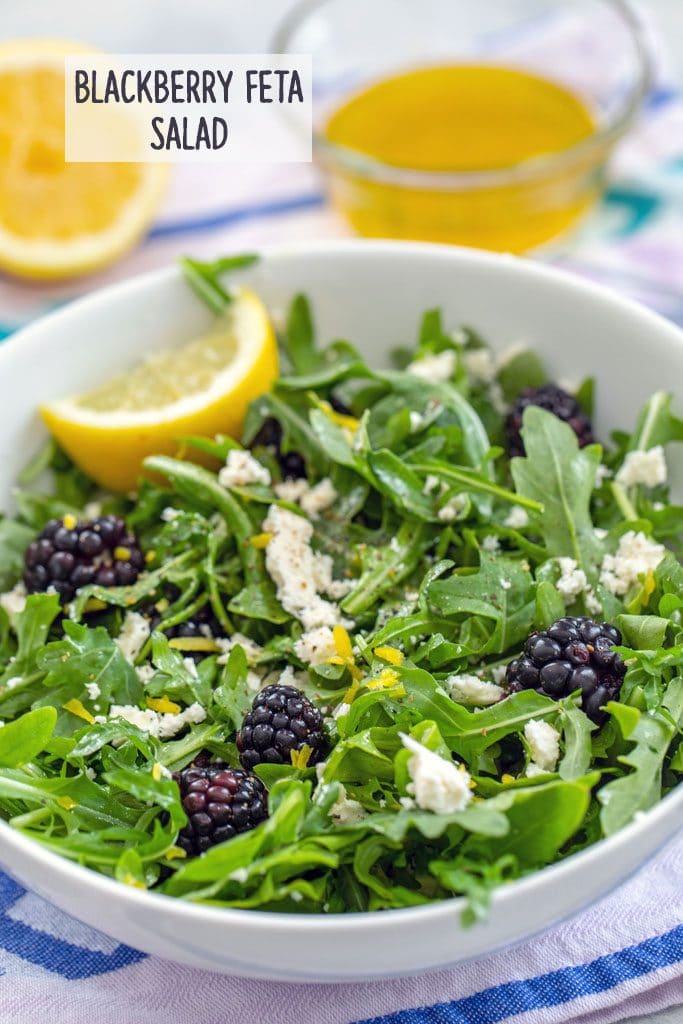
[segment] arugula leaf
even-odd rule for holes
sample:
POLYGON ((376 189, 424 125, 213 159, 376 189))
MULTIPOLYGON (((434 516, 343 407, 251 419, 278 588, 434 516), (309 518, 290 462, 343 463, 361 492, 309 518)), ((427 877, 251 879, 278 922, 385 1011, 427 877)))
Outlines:
POLYGON ((623 636, 625 645, 638 650, 656 650, 664 646, 665 639, 670 626, 670 620, 659 616, 643 615, 632 615, 622 614, 617 617, 616 624, 623 636))
POLYGON ((210 262, 202 262, 186 257, 181 258, 180 265, 186 280, 196 293, 209 307, 217 315, 222 314, 232 302, 233 296, 220 282, 222 275, 230 271, 250 266, 257 262, 259 257, 253 254, 243 255, 223 258, 210 262))
POLYGON ((315 369, 320 361, 315 349, 315 335, 310 305, 305 295, 300 293, 295 296, 290 305, 283 341, 285 350, 294 369, 297 374, 305 374, 315 369))
POLYGON ((524 388, 538 388, 547 382, 547 375, 539 358, 536 354, 528 350, 521 350, 514 353, 500 365, 497 375, 497 380, 502 390, 505 400, 511 403, 515 401, 524 388))
POLYGON ((363 570, 354 587, 341 603, 342 610, 352 616, 357 616, 372 606, 381 594, 398 583, 413 571, 422 554, 422 550, 426 540, 424 526, 408 521, 402 524, 396 535, 387 546, 366 551, 363 561, 363 570))
POLYGON ((673 441, 683 441, 683 421, 671 412, 672 394, 660 391, 651 396, 640 413, 636 427, 628 443, 627 450, 647 450, 658 445, 664 445, 673 441))
POLYGON ((592 580, 595 575, 595 566, 600 560, 600 544, 596 538, 590 512, 590 503, 600 459, 600 448, 596 444, 580 450, 574 431, 565 423, 550 413, 530 405, 524 412, 522 432, 527 457, 511 459, 511 469, 517 491, 523 496, 542 502, 544 510, 537 521, 550 557, 565 556, 573 558, 592 580))
POLYGON ((573 704, 569 703, 562 708, 561 717, 565 750, 559 765, 559 773, 561 778, 568 781, 578 778, 588 773, 592 760, 591 735, 598 727, 588 718, 586 714, 573 704))
MULTIPOLYGON (((64 625, 65 639, 48 644, 39 655, 37 661, 39 668, 46 673, 43 683, 46 693, 38 702, 42 706, 50 705, 59 708, 72 699, 87 699, 86 683, 97 688, 99 695, 97 699, 103 707, 112 704, 138 704, 142 696, 142 686, 133 666, 126 660, 118 646, 103 627, 93 629, 65 620, 64 625)), ((80 720, 69 714, 60 716, 60 727, 71 721, 73 728, 80 727, 80 720)))
POLYGON ((328 388, 351 378, 357 379, 362 378, 372 379, 374 375, 359 355, 355 348, 347 342, 339 340, 328 346, 321 355, 315 367, 295 377, 281 377, 277 385, 279 392, 296 391, 305 391, 328 388))
POLYGON ((13 768, 26 763, 44 750, 53 732, 57 716, 54 708, 41 708, 26 713, 17 719, 6 724, 0 731, 0 766, 13 768))
POLYGON ((424 493, 424 483, 420 476, 416 473, 402 460, 386 449, 369 453, 368 464, 378 487, 385 496, 403 512, 426 521, 439 521, 432 501, 424 493))
POLYGON ((261 582, 249 584, 233 597, 228 607, 231 612, 248 618, 259 619, 278 625, 287 622, 290 618, 277 599, 274 586, 268 579, 261 582))
POLYGON ((28 545, 34 539, 34 531, 29 527, 10 519, 1 519, 0 524, 0 590, 6 591, 12 587, 20 577, 23 570, 24 553, 28 545))
POLYGON ((220 715, 235 729, 240 728, 245 715, 250 708, 253 700, 253 692, 248 685, 248 668, 247 659, 243 649, 240 645, 236 645, 232 650, 223 669, 219 684, 213 691, 213 699, 219 710, 220 715))
POLYGON ((602 806, 600 817, 604 835, 610 835, 630 822, 637 812, 646 810, 657 802, 661 796, 663 763, 672 740, 678 728, 683 727, 683 678, 677 677, 669 684, 664 703, 676 709, 676 719, 672 718, 671 714, 658 711, 643 713, 630 708, 629 721, 619 714, 620 705, 608 704, 607 709, 616 716, 624 738, 634 744, 629 752, 620 756, 618 761, 634 770, 609 782, 598 792, 598 799, 602 806))
POLYGON ((494 840, 476 836, 470 837, 465 844, 465 851, 470 854, 476 853, 490 860, 500 856, 511 855, 527 868, 541 866, 554 858, 562 847, 579 829, 588 810, 591 792, 589 783, 595 781, 587 777, 579 781, 555 781, 529 788, 511 789, 487 801, 490 807, 505 812, 509 823, 509 831, 506 836, 494 840))
POLYGON ((427 600, 431 611, 443 617, 469 615, 491 620, 493 628, 479 653, 502 653, 519 643, 528 633, 535 617, 535 589, 531 573, 520 563, 480 551, 480 569, 476 572, 456 570, 448 579, 435 580, 427 589, 427 600))

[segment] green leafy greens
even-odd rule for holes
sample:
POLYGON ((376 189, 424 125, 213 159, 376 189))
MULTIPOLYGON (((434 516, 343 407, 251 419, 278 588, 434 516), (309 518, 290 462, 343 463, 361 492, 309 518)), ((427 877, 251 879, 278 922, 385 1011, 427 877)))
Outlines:
MULTIPOLYGON (((482 340, 469 328, 450 335, 434 309, 425 315, 415 349, 398 352, 399 370, 374 371, 347 340, 319 348, 307 299, 295 296, 282 335, 283 376, 248 412, 242 441, 262 468, 257 482, 236 484, 184 458, 150 457, 137 496, 125 499, 101 494, 53 443, 23 473, 15 517, 0 520, 0 814, 14 827, 55 852, 127 884, 220 905, 304 913, 341 913, 412 906, 461 894, 467 899, 466 922, 481 918, 495 887, 568 856, 623 827, 676 787, 683 769, 683 570, 678 560, 683 510, 669 504, 666 485, 621 484, 617 475, 628 454, 683 440, 683 430, 665 394, 652 396, 631 434, 615 433, 612 446, 579 448, 571 427, 535 406, 523 415, 524 458, 504 457, 502 403, 547 378, 538 357, 528 351, 496 365, 482 340), (238 766, 235 736, 258 688, 281 679, 300 688, 324 714, 328 755, 316 771, 303 757, 255 768, 269 790, 269 819, 193 859, 176 842, 187 821, 172 774, 203 755, 238 766), (627 677, 599 727, 582 712, 580 693, 558 701, 529 690, 508 695, 501 686, 507 664, 518 656, 529 633, 568 613, 613 621, 622 631, 627 677), (147 555, 147 569, 131 587, 84 587, 66 610, 52 593, 25 596, 21 589, 24 549, 50 518, 85 512, 92 499, 126 517, 147 555), (269 527, 274 508, 309 525, 312 562, 328 581, 313 581, 328 620, 303 624, 274 568, 269 527), (659 553, 654 567, 628 563, 621 547, 629 537, 659 553), (542 727, 556 739, 558 756, 537 764, 532 730, 542 727), (282 479, 290 453, 297 453, 307 480, 282 479), (199 634, 184 639, 175 628, 193 619, 205 623, 199 634), (421 788, 420 758, 434 773, 421 788), (133 649, 126 639, 134 626, 143 632, 133 649), (470 369, 489 359, 489 376, 470 369), (39 489, 48 471, 53 489, 39 489)), ((183 260, 187 281, 217 316, 233 301, 223 275, 253 262, 249 255, 205 263, 183 260)), ((242 447, 233 438, 185 438, 187 450, 224 461, 242 447)))

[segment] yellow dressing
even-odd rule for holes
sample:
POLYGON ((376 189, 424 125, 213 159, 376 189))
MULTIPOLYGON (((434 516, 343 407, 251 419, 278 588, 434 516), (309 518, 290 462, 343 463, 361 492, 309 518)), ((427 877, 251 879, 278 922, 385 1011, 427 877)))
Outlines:
POLYGON ((327 129, 327 138, 395 166, 428 171, 466 171, 498 169, 512 166, 524 160, 561 151, 591 135, 595 129, 594 117, 579 98, 558 84, 529 73, 501 66, 464 64, 419 69, 378 82, 351 98, 331 116, 327 129))
MULTIPOLYGON (((521 70, 494 65, 462 64, 421 68, 382 80, 349 98, 331 116, 324 131, 328 140, 394 168, 423 172, 457 173, 504 171, 534 159, 559 154, 596 134, 595 117, 580 97, 555 82, 521 70)), ((531 247, 563 231, 597 195, 598 185, 592 168, 580 160, 568 171, 554 171, 547 180, 464 189, 453 185, 408 187, 408 183, 358 176, 351 172, 333 172, 332 196, 360 233, 378 236, 421 238, 518 251, 531 247)))

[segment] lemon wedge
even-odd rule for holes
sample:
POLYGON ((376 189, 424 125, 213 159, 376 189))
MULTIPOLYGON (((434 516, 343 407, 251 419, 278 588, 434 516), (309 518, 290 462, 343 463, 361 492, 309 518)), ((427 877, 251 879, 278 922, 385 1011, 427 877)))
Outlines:
POLYGON ((211 436, 220 433, 239 438, 248 403, 268 390, 278 374, 277 342, 268 314, 257 294, 240 287, 211 332, 180 347, 154 355, 126 373, 85 394, 56 401, 41 408, 43 419, 56 440, 81 468, 105 489, 126 493, 135 488, 143 460, 151 454, 176 454, 180 437, 187 435, 211 436))
POLYGON ((27 39, 0 44, 0 269, 32 279, 62 278, 93 271, 111 263, 133 245, 147 230, 165 193, 169 169, 163 164, 89 163, 66 163, 64 157, 64 55, 87 49, 71 42, 27 39))

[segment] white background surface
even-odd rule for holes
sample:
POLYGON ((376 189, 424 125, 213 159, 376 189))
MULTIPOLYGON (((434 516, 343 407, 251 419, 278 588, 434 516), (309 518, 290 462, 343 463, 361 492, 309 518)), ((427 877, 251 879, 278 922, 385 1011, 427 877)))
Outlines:
MULTIPOLYGON (((276 24, 295 4, 295 0, 160 0, 119 0, 115 3, 94 3, 90 0, 31 0, 20 3, 16 0, 0 0, 0 36, 6 39, 16 35, 55 35, 87 40, 112 50, 191 52, 266 50, 276 24)), ((639 6, 653 19, 674 56, 683 82, 683 0, 640 0, 639 6)))
MULTIPOLYGON (((147 49, 151 52, 196 52, 266 50, 278 22, 295 4, 295 0, 158 0, 118 0, 114 3, 94 3, 90 0, 0 0, 0 37, 8 38, 20 34, 51 34, 89 40, 103 47, 121 52, 147 49)), ((671 50, 683 81, 683 0, 640 0, 640 5, 659 25, 662 37, 671 50)))
MULTIPOLYGON (((75 39, 88 40, 104 48, 119 52, 147 50, 152 52, 267 51, 276 24, 293 5, 293 0, 211 0, 119 0, 112 4, 94 3, 90 0, 31 0, 20 3, 15 0, 0 0, 0 39, 7 39, 17 35, 70 36, 75 39)), ((683 82, 683 0, 641 0, 641 4, 659 28, 679 79, 683 82)), ((648 1024, 683 1024, 683 1009, 679 1008, 647 1019, 648 1024)), ((635 1024, 646 1024, 646 1019, 640 1018, 635 1024)))

